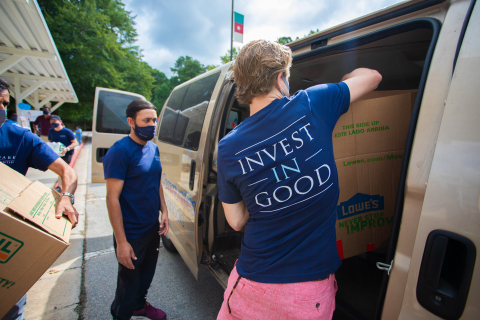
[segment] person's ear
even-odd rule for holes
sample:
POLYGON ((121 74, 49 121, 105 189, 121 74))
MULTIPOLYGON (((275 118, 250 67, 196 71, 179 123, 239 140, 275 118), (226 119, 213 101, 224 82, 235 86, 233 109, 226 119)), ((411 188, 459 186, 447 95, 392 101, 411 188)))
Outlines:
POLYGON ((128 123, 131 128, 133 129, 135 125, 135 123, 133 119, 134 118, 128 117, 127 120, 128 123))
POLYGON ((277 84, 278 88, 281 88, 281 84, 283 83, 282 76, 283 76, 283 72, 280 72, 277 77, 277 84))

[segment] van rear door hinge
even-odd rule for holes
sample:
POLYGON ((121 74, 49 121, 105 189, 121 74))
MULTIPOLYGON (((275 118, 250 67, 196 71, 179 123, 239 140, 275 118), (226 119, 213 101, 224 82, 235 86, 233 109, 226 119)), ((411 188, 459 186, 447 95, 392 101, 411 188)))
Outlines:
POLYGON ((390 275, 390 272, 392 268, 393 264, 393 259, 390 264, 379 262, 376 263, 377 268, 380 270, 387 271, 388 275, 390 275))

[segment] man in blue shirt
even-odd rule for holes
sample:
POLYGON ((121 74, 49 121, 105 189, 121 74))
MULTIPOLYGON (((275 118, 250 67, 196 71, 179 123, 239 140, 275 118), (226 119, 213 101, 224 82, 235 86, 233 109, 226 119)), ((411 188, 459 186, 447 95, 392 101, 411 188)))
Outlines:
POLYGON ((60 117, 56 115, 52 115, 50 118, 50 122, 51 128, 48 133, 48 140, 51 142, 61 142, 65 146, 63 155, 61 155, 62 159, 68 164, 70 164, 74 152, 74 148, 79 145, 72 130, 65 127, 62 122, 60 117))
POLYGON ((381 80, 381 74, 371 69, 357 69, 343 78, 344 82, 319 85, 300 91, 290 98, 288 81, 292 59, 291 49, 275 42, 256 40, 244 46, 235 61, 234 75, 239 103, 250 104, 250 117, 236 127, 220 141, 218 149, 218 176, 219 198, 222 202, 227 220, 234 230, 240 230, 245 227, 240 256, 230 277, 225 300, 217 319, 263 319, 267 318, 284 319, 331 319, 335 306, 335 282, 334 273, 341 263, 336 247, 335 212, 339 194, 337 171, 333 153, 332 132, 339 117, 348 110, 350 103, 376 88, 381 80), (233 291, 237 285, 242 289, 233 291))
POLYGON ((17 121, 18 119, 16 112, 13 110, 8 110, 7 113, 7 119, 6 123, 20 127, 20 126, 17 121))
MULTIPOLYGON (((62 214, 67 216, 75 228, 78 221, 78 213, 73 206, 74 202, 74 195, 77 185, 77 176, 74 170, 58 157, 49 146, 44 143, 40 138, 32 133, 28 130, 5 122, 7 113, 7 108, 10 98, 9 84, 0 77, 0 161, 11 168, 24 175, 26 175, 28 168, 31 167, 44 171, 50 169, 62 178, 64 191, 57 205, 56 212, 56 218, 61 218, 62 214)), ((26 302, 26 295, 24 295, 20 301, 6 314, 2 320, 24 320, 24 310, 26 302)))
POLYGON ((83 132, 81 128, 79 127, 81 126, 78 126, 76 127, 75 136, 79 145, 80 144, 82 143, 82 134, 83 132))
POLYGON ((160 236, 166 234, 169 228, 168 213, 163 194, 163 189, 160 183, 162 170, 158 147, 150 141, 154 137, 157 117, 155 106, 145 100, 138 99, 131 102, 128 106, 126 111, 127 121, 131 128, 130 134, 115 143, 108 151, 103 160, 107 191, 107 206, 110 220, 114 234, 114 242, 118 263, 118 277, 115 298, 111 306, 111 313, 114 319, 128 320, 133 316, 137 319, 166 320, 166 314, 161 310, 150 305, 146 300, 147 292, 154 275, 157 261, 160 236), (160 224, 159 222, 160 210, 162 211, 160 224))

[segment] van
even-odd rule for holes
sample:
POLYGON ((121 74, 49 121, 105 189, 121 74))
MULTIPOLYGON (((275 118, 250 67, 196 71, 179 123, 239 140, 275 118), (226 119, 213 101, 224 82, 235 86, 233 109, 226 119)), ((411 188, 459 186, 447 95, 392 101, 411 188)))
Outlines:
MULTIPOLYGON (((377 69, 384 78, 376 92, 415 92, 404 130, 401 156, 395 158, 399 164, 398 175, 392 175, 390 182, 395 188, 391 225, 383 247, 346 258, 336 273, 338 288, 334 319, 480 319, 480 269, 476 263, 476 247, 480 245, 480 123, 480 73, 480 8, 472 1, 413 0, 404 2, 290 43, 293 55, 290 83, 292 93, 319 83, 338 82, 343 75, 358 67, 377 69)), ((159 148, 163 171, 161 179, 169 212, 170 232, 162 239, 166 248, 179 253, 196 278, 200 264, 205 264, 223 287, 239 255, 243 232, 234 231, 226 221, 222 206, 218 199, 217 172, 217 146, 221 139, 249 116, 249 106, 239 103, 235 97, 235 81, 230 62, 180 85, 173 90, 160 113, 155 141, 159 148)), ((128 102, 140 96, 116 90, 97 88, 94 110, 92 182, 101 182, 103 178, 101 167, 102 157, 111 145, 129 131, 124 114, 128 102)))

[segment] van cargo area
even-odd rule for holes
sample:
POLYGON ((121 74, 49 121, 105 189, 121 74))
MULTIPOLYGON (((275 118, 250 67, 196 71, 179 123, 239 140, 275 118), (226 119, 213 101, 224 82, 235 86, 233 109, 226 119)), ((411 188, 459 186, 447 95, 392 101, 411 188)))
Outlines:
MULTIPOLYGON (((389 130, 393 135, 387 136, 382 150, 371 149, 372 159, 382 158, 378 154, 385 151, 400 157, 391 159, 391 167, 378 168, 372 163, 366 170, 375 174, 361 174, 360 169, 347 173, 358 179, 354 181, 356 190, 346 191, 346 185, 342 183, 342 171, 339 167, 340 197, 339 206, 342 201, 342 193, 352 193, 348 197, 375 191, 372 186, 389 186, 389 195, 385 196, 384 215, 390 219, 402 213, 394 210, 401 178, 400 170, 405 170, 409 162, 401 157, 406 150, 408 136, 412 136, 417 115, 415 111, 421 101, 421 94, 415 94, 422 84, 429 64, 429 48, 433 45, 434 33, 432 25, 426 19, 413 21, 340 43, 330 45, 296 55, 294 57, 290 80, 291 94, 318 84, 342 81, 342 76, 356 68, 363 67, 378 70, 384 79, 369 100, 363 100, 367 108, 375 103, 381 112, 396 112, 388 118, 395 127, 377 131, 389 130), (389 109, 393 100, 377 100, 388 95, 390 99, 410 94, 396 109, 389 109), (360 187, 360 177, 365 188, 360 187), (384 102, 385 110, 380 108, 384 102)), ((386 247, 389 242, 396 239, 396 234, 389 238, 391 225, 382 229, 381 239, 372 246, 366 247, 371 242, 366 235, 361 237, 367 242, 363 251, 358 251, 352 256, 345 254, 342 265, 335 274, 338 286, 334 319, 375 319, 381 311, 383 297, 381 289, 385 271, 377 269, 376 262, 389 263, 386 259, 386 247)), ((205 207, 204 241, 209 251, 205 253, 229 274, 239 254, 242 232, 235 232, 226 221, 222 206, 216 194, 216 160, 213 161, 206 190, 205 207)), ((240 105, 231 94, 225 109, 219 131, 219 140, 249 115, 249 106, 240 105)), ((344 121, 340 118, 343 127, 337 133, 343 131, 350 136, 349 123, 356 124, 355 120, 344 121)), ((371 132, 371 136, 363 135, 364 139, 382 140, 381 132, 371 132)), ((372 106, 369 117, 373 121, 378 121, 379 116, 372 106)), ((343 149, 334 146, 338 168, 339 155, 343 149)), ((362 140, 358 138, 352 140, 357 151, 362 140)), ((356 158, 348 163, 359 163, 358 152, 356 158)), ((337 241, 339 238, 339 231, 337 227, 337 241)), ((215 158, 216 150, 211 152, 215 158)), ((361 114, 354 116, 361 118, 361 114)))

